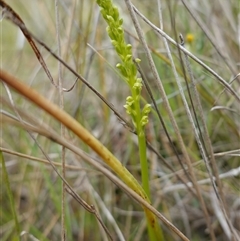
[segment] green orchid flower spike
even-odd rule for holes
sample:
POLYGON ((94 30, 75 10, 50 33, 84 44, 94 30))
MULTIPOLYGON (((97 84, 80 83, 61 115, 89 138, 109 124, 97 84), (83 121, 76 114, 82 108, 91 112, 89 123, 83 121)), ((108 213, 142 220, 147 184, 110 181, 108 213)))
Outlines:
MULTIPOLYGON (((149 171, 147 159, 147 155, 145 131, 145 127, 148 122, 148 116, 151 109, 151 104, 146 104, 141 110, 140 99, 141 101, 142 79, 137 77, 137 67, 133 61, 132 46, 126 43, 124 36, 123 21, 120 17, 119 12, 117 7, 113 5, 111 0, 97 0, 97 4, 101 7, 101 13, 107 24, 107 32, 111 40, 112 45, 114 46, 115 50, 121 61, 116 66, 119 70, 125 81, 128 85, 132 94, 126 98, 126 103, 124 106, 128 115, 130 115, 138 136, 139 150, 140 161, 141 165, 142 183, 143 188, 150 201, 149 175, 149 171)), ((145 209, 148 225, 149 236, 151 241, 156 240, 164 240, 160 227, 157 223, 156 217, 149 213, 149 211, 145 209)), ((136 59, 135 61, 140 62, 140 59, 136 59)))

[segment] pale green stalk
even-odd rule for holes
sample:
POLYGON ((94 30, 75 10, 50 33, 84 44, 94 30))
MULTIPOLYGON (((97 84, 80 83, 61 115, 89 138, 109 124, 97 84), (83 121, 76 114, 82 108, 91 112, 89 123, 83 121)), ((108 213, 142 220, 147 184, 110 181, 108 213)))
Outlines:
MULTIPOLYGON (((144 126, 142 126, 141 121, 142 117, 141 117, 140 98, 139 100, 135 102, 135 108, 134 108, 136 112, 136 128, 138 139, 139 148, 139 152, 141 168, 142 184, 143 188, 150 200, 151 200, 150 196, 149 179, 149 175, 147 158, 146 151, 147 151, 146 146, 146 141, 144 129, 144 126)), ((135 94, 134 88, 132 92, 133 99, 138 97, 135 97, 136 93, 135 94)))

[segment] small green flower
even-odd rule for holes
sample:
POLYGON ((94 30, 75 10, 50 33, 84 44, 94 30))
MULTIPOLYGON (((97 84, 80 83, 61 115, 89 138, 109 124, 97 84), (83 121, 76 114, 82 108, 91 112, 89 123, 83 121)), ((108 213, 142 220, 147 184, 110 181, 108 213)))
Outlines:
POLYGON ((132 60, 132 56, 133 55, 129 54, 127 55, 126 56, 124 62, 126 62, 132 60))
POLYGON ((134 100, 132 96, 128 96, 126 99, 126 103, 130 106, 132 106, 134 104, 134 100))
POLYGON ((150 113, 151 109, 151 105, 150 104, 146 104, 143 109, 142 111, 143 115, 148 115, 150 113))
POLYGON ((142 83, 140 78, 137 78, 136 81, 133 86, 133 90, 134 88, 135 90, 138 98, 140 96, 142 88, 142 83))
POLYGON ((141 126, 144 127, 145 127, 145 126, 148 122, 148 116, 143 116, 141 120, 141 126))
POLYGON ((122 64, 118 63, 116 66, 120 71, 123 76, 127 78, 128 76, 127 70, 126 69, 122 64))
POLYGON ((135 59, 136 63, 140 63, 141 61, 141 59, 137 58, 135 59))

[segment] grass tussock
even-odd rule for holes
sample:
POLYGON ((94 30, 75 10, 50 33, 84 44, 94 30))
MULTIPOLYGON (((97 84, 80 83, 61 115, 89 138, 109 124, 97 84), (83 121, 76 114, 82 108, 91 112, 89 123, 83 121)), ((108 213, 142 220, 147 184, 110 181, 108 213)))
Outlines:
POLYGON ((239 201, 240 149, 239 40, 238 1, 131 1, 114 1, 123 20, 124 37, 126 42, 132 45, 133 62, 138 70, 137 78, 142 78, 143 86, 139 102, 142 109, 148 102, 152 107, 145 130, 147 151, 148 179, 150 190, 150 201, 140 186, 143 172, 140 161, 138 131, 124 107, 131 92, 124 76, 116 67, 120 59, 106 32, 107 25, 100 13, 100 8, 95 1, 28 1, 0 1, 3 18, 0 23, 1 131, 0 147, 1 155, 1 201, 0 240, 135 240, 158 240, 148 230, 149 220, 155 220, 163 240, 209 240, 213 241, 238 240, 240 235, 240 208, 239 201), (134 58, 141 58, 140 64, 135 62, 134 58))

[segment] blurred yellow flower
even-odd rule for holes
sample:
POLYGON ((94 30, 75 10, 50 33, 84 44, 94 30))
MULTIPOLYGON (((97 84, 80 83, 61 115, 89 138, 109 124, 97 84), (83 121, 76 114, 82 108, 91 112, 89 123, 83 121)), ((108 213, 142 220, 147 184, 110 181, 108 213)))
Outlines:
POLYGON ((192 33, 188 33, 186 36, 186 42, 190 44, 193 42, 195 38, 193 34, 192 33))

